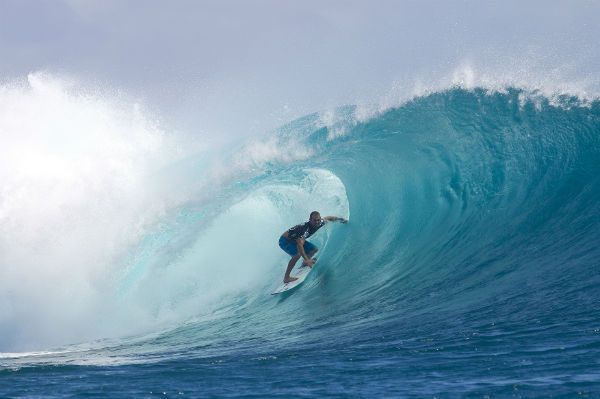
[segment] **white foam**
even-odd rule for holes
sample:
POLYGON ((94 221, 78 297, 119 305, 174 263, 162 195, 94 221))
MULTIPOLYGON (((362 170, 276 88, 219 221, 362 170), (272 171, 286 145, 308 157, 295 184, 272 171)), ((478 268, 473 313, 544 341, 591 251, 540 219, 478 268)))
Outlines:
POLYGON ((261 170, 266 163, 275 162, 282 164, 290 163, 305 159, 313 155, 313 151, 299 140, 293 137, 286 139, 279 137, 272 136, 261 139, 254 139, 249 141, 234 157, 233 161, 235 168, 229 170, 233 173, 250 170, 261 170))
POLYGON ((325 110, 319 114, 319 125, 328 129, 328 140, 334 140, 347 134, 354 125, 371 120, 393 108, 399 107, 417 98, 455 88, 470 90, 481 88, 490 93, 498 92, 503 94, 509 88, 522 89, 521 102, 531 101, 539 105, 542 100, 548 100, 552 106, 564 106, 562 98, 566 96, 576 98, 579 106, 589 106, 591 102, 600 98, 600 77, 587 75, 582 77, 576 70, 575 66, 567 62, 558 67, 555 62, 550 62, 534 54, 525 55, 516 55, 513 59, 497 61, 479 62, 466 59, 443 72, 430 73, 426 76, 415 75, 403 83, 399 81, 393 82, 387 92, 381 94, 376 100, 356 101, 354 112, 351 116, 332 110, 325 110), (546 66, 555 65, 551 68, 546 66))
POLYGON ((139 104, 82 89, 73 82, 44 74, 30 74, 26 82, 0 85, 0 348, 42 347, 64 342, 78 341, 120 330, 120 326, 111 325, 105 318, 115 304, 105 297, 122 253, 143 234, 145 226, 157 219, 170 206, 168 193, 161 191, 160 184, 152 177, 155 171, 178 155, 177 148, 153 120, 145 116, 139 104))

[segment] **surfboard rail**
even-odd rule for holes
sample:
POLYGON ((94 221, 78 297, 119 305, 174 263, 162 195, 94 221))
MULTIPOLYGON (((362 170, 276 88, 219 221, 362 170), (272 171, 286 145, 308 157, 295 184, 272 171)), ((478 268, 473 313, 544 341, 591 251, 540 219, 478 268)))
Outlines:
POLYGON ((302 284, 308 275, 312 271, 312 267, 306 266, 302 266, 298 269, 296 274, 292 276, 298 279, 287 283, 282 283, 271 295, 279 294, 290 290, 302 284))

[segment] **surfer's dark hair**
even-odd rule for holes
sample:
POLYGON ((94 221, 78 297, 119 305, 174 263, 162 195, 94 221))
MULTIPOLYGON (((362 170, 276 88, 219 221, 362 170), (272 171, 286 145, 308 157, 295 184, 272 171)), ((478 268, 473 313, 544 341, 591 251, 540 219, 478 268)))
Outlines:
POLYGON ((313 215, 317 214, 321 214, 317 211, 312 211, 310 214, 309 218, 312 219, 313 215))

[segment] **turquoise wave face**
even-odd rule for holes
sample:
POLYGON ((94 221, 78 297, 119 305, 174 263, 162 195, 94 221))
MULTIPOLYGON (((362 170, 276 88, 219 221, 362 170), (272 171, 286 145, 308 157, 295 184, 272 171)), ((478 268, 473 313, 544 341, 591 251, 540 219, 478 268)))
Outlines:
MULTIPOLYGON (((503 92, 454 89, 414 99, 398 108, 359 119, 360 110, 349 106, 329 115, 311 115, 284 126, 266 147, 280 151, 257 160, 244 152, 253 172, 239 176, 208 203, 187 206, 138 245, 115 289, 115 295, 161 321, 163 330, 149 337, 128 338, 102 344, 125 363, 193 358, 284 357, 292 350, 304 353, 303 361, 323 367, 342 366, 346 358, 354 357, 358 371, 373 365, 382 373, 369 376, 381 382, 404 380, 408 392, 416 392, 409 377, 416 367, 458 382, 457 392, 470 384, 534 383, 535 379, 555 378, 558 385, 581 381, 598 356, 598 303, 600 299, 600 104, 569 97, 550 98, 510 87, 503 92), (332 224, 313 237, 320 250, 318 266, 301 288, 290 295, 276 298, 269 295, 282 279, 287 257, 276 245, 282 231, 306 219, 311 210, 350 218, 349 225, 332 224), (494 370, 485 383, 483 370, 494 370), (331 363, 321 364, 326 353, 331 363)), ((95 348, 100 359, 105 349, 95 348)))
MULTIPOLYGON (((483 91, 465 91, 457 89, 421 98, 348 129, 348 133, 326 147, 330 153, 321 155, 323 166, 335 172, 346 185, 353 218, 349 233, 351 266, 348 270, 361 278, 361 289, 373 289, 379 298, 393 298, 399 291, 421 310, 440 306, 452 311, 462 311, 463 306, 478 306, 497 296, 505 298, 545 289, 558 281, 593 272, 597 256, 598 208, 599 124, 598 103, 579 107, 574 99, 562 98, 553 106, 547 99, 531 98, 521 91, 509 90, 505 93, 487 94, 483 91), (431 303, 427 297, 437 295, 431 303), (441 304, 438 295, 445 296, 441 304)), ((334 262, 347 264, 348 254, 344 250, 334 262)))
MULTIPOLYGON (((526 331, 531 320, 563 320, 567 315, 554 309, 576 309, 597 299, 597 294, 579 276, 597 276, 598 245, 598 185, 600 113, 598 103, 583 105, 571 98, 558 98, 555 102, 518 90, 496 93, 455 89, 421 98, 358 123, 355 108, 341 108, 326 127, 321 115, 311 115, 282 128, 277 146, 303 145, 308 155, 292 162, 281 160, 267 163, 263 172, 224 191, 212 218, 191 224, 189 229, 175 228, 172 236, 189 234, 198 238, 180 250, 180 260, 173 261, 170 252, 153 258, 161 265, 147 271, 134 286, 138 293, 153 291, 154 313, 180 312, 184 303, 189 317, 223 308, 230 309, 222 314, 236 321, 232 334, 265 334, 277 340, 280 331, 257 326, 257 319, 272 325, 300 324, 305 326, 324 325, 316 330, 314 339, 337 341, 345 325, 351 325, 349 336, 374 325, 409 321, 453 323, 483 309, 493 310, 495 316, 478 323, 495 323, 495 318, 520 321, 526 331), (266 295, 282 278, 287 258, 275 245, 280 233, 305 219, 312 209, 351 218, 348 226, 334 225, 313 238, 321 248, 319 270, 296 295, 279 303, 266 295), (237 315, 243 308, 245 322, 239 323, 237 315), (323 306, 324 296, 332 306, 323 306), (164 294, 155 294, 163 286, 164 294)), ((307 332, 300 329, 295 338, 305 339, 307 332)), ((162 246, 152 242, 151 249, 162 251, 162 246)))

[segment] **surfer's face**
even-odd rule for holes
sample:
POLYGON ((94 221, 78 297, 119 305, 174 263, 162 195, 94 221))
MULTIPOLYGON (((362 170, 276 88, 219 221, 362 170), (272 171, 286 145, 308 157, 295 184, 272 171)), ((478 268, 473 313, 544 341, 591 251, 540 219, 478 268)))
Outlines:
POLYGON ((320 214, 316 214, 312 216, 309 221, 312 226, 315 227, 320 224, 321 218, 320 214))

